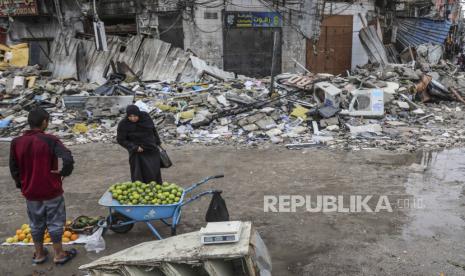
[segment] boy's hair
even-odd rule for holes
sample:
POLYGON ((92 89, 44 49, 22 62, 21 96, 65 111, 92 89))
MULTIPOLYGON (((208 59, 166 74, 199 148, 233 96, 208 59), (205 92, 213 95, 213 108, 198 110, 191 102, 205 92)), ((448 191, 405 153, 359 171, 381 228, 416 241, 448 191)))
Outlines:
POLYGON ((50 116, 48 112, 42 108, 40 107, 38 107, 31 110, 28 115, 28 122, 31 129, 34 128, 39 128, 42 126, 42 122, 45 120, 48 121, 50 116))

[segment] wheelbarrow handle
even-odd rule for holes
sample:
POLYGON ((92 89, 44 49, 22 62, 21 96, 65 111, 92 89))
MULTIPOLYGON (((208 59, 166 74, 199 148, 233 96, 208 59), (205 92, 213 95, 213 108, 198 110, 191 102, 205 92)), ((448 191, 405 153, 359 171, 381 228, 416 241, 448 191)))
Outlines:
POLYGON ((191 186, 185 189, 186 194, 187 193, 193 190, 199 186, 209 181, 210 180, 214 179, 223 178, 224 176, 224 174, 219 175, 211 176, 205 178, 199 182, 194 184, 191 186))
POLYGON ((180 206, 183 206, 190 203, 191 202, 196 200, 206 195, 218 193, 222 193, 222 191, 220 190, 207 190, 209 191, 205 191, 198 194, 181 203, 180 206))

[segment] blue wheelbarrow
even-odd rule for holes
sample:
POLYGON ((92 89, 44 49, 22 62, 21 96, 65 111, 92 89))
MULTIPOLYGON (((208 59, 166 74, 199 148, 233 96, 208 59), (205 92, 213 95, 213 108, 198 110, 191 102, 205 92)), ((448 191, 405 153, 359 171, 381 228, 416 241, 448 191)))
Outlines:
POLYGON ((152 232, 158 239, 163 239, 151 222, 157 220, 159 220, 171 228, 171 235, 176 235, 176 227, 179 223, 181 216, 181 209, 183 206, 208 194, 221 193, 221 190, 208 190, 186 199, 186 195, 201 185, 213 179, 221 178, 225 175, 217 175, 208 177, 197 183, 185 189, 182 194, 178 203, 162 205, 122 205, 116 200, 112 198, 111 192, 107 190, 100 199, 98 203, 103 206, 108 207, 110 215, 104 220, 99 222, 99 226, 105 229, 109 229, 116 233, 126 233, 130 231, 136 222, 144 222, 152 232))

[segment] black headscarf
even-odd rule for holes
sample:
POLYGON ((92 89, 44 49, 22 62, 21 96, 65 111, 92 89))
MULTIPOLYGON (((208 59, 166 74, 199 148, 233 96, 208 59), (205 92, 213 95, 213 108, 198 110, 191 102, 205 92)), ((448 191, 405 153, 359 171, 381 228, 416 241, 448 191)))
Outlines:
POLYGON ((141 112, 138 106, 134 105, 128 105, 126 109, 126 113, 128 117, 131 115, 141 116, 140 115, 141 112))
POLYGON ((133 131, 138 127, 146 128, 151 129, 155 128, 155 126, 152 119, 148 113, 146 112, 140 111, 139 107, 135 105, 129 105, 126 109, 126 115, 127 115, 122 121, 121 123, 124 128, 129 131, 133 131), (134 123, 129 120, 127 117, 131 115, 135 115, 139 117, 138 121, 134 123))

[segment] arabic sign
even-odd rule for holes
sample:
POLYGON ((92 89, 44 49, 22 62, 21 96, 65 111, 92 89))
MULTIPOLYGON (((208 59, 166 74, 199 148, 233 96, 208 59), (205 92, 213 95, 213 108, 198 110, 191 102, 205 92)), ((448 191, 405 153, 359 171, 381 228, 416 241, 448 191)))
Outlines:
POLYGON ((225 25, 230 28, 233 27, 241 28, 258 27, 266 27, 264 28, 273 27, 282 27, 282 17, 279 13, 275 12, 226 12, 225 17, 225 25))
POLYGON ((0 0, 0 17, 11 16, 23 16, 36 15, 38 14, 37 1, 35 0, 0 0))

